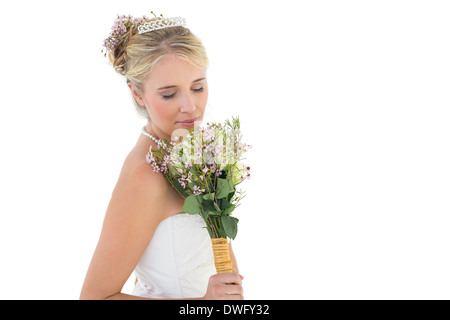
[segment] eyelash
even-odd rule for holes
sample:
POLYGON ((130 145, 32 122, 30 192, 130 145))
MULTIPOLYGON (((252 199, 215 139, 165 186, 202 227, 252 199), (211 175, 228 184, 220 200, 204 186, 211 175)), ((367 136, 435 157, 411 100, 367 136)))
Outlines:
MULTIPOLYGON (((175 95, 175 92, 174 94, 167 96, 162 95, 162 98, 166 100, 172 99, 175 95)), ((204 90, 204 88, 202 87, 198 89, 191 89, 195 92, 198 93, 202 93, 204 90)))

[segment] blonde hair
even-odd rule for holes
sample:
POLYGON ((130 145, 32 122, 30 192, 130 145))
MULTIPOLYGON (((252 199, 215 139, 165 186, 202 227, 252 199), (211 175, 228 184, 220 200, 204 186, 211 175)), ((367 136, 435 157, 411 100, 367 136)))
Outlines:
MULTIPOLYGON (((146 76, 150 73, 157 62, 168 55, 173 54, 179 58, 189 62, 200 68, 208 68, 209 62, 205 48, 200 40, 187 28, 180 26, 161 29, 141 34, 138 33, 137 27, 130 28, 126 33, 122 35, 114 50, 108 52, 108 58, 116 72, 126 77, 127 83, 131 82, 138 93, 143 93, 143 86, 146 76)), ((134 103, 139 114, 148 119, 149 117, 146 107, 139 105, 133 96, 134 103)), ((156 17, 150 20, 156 20, 162 18, 156 17)))

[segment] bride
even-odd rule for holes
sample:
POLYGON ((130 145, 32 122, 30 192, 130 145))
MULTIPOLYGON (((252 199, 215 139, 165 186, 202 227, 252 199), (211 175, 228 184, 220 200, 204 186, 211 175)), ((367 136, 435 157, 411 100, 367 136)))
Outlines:
POLYGON ((215 274, 210 238, 200 215, 190 215, 182 212, 184 199, 176 192, 160 173, 154 172, 145 159, 150 146, 156 147, 158 139, 164 138, 170 141, 172 132, 178 129, 192 127, 196 121, 202 121, 208 96, 208 86, 206 74, 208 59, 201 41, 185 27, 183 18, 143 17, 119 16, 114 25, 110 37, 106 39, 104 45, 109 59, 116 71, 125 77, 137 109, 148 121, 135 145, 126 158, 106 212, 100 237, 85 278, 79 299, 243 299, 242 278, 239 274, 235 257, 230 246, 230 254, 233 265, 233 273, 215 274), (132 295, 120 292, 133 271, 136 277, 136 284, 132 295))

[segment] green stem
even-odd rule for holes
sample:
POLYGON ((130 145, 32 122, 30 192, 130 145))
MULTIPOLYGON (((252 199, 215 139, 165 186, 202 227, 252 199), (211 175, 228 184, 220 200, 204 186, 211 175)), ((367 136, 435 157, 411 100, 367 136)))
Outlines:
POLYGON ((209 224, 211 232, 210 234, 211 238, 217 238, 218 236, 218 234, 213 222, 210 216, 209 215, 206 222, 209 224))

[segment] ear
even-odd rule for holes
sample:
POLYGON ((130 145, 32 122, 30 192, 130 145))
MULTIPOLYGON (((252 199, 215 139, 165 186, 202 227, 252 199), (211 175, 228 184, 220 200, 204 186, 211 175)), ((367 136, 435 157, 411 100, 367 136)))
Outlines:
POLYGON ((145 103, 140 92, 137 90, 136 89, 134 85, 130 82, 127 83, 127 84, 130 89, 131 92, 137 103, 142 106, 145 106, 145 103))

